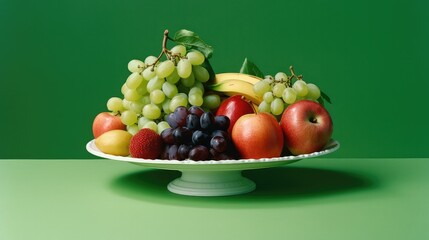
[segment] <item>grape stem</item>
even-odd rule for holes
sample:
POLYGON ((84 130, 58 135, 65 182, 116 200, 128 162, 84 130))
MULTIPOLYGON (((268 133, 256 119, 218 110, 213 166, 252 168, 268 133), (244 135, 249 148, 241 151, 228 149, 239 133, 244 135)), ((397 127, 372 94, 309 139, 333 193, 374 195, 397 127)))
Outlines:
POLYGON ((168 35, 169 32, 167 28, 164 32, 164 35, 162 43, 162 48, 161 52, 154 63, 150 65, 153 68, 150 70, 154 71, 155 65, 159 62, 161 58, 164 54, 166 55, 168 59, 170 59, 169 52, 170 52, 167 48, 167 40, 170 39, 168 35))
POLYGON ((292 82, 290 81, 294 78, 296 78, 298 80, 302 80, 303 77, 302 74, 297 76, 295 73, 293 66, 290 66, 289 69, 291 73, 291 74, 292 75, 288 76, 286 84, 290 87, 292 87, 292 82))
POLYGON ((290 66, 289 69, 291 73, 291 74, 289 77, 288 75, 286 80, 280 79, 279 80, 273 79, 270 80, 270 83, 272 86, 276 84, 277 83, 285 84, 288 87, 292 87, 292 79, 295 78, 298 80, 302 80, 303 76, 301 75, 296 75, 294 70, 293 66, 290 66))
POLYGON ((161 59, 164 53, 168 60, 173 60, 175 63, 176 64, 177 59, 175 58, 188 58, 185 56, 181 56, 181 54, 176 54, 172 53, 168 48, 167 50, 167 41, 169 40, 174 41, 174 39, 168 36, 169 32, 167 28, 164 32, 164 35, 162 43, 162 49, 159 55, 153 64, 148 65, 148 67, 152 66, 151 72, 152 71, 154 71, 156 65, 161 59))

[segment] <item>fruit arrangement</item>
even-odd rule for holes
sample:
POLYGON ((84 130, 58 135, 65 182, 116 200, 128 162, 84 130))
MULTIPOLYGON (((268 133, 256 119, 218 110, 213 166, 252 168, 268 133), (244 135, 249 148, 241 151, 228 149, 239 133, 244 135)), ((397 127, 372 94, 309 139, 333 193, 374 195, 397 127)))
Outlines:
POLYGON ((106 111, 100 113, 95 117, 92 128, 96 147, 104 153, 120 156, 128 156, 145 159, 190 160, 199 161, 208 160, 272 158, 287 155, 306 154, 322 150, 331 139, 333 128, 331 116, 324 106, 325 101, 330 102, 329 97, 314 84, 305 82, 302 75, 296 75, 293 67, 289 67, 290 75, 280 71, 274 75, 263 75, 255 64, 246 59, 239 73, 215 73, 209 61, 214 49, 193 32, 186 30, 180 30, 171 38, 167 29, 164 33, 161 52, 156 56, 149 56, 142 60, 133 59, 127 64, 130 74, 121 88, 122 97, 108 98, 106 111), (169 40, 176 44, 170 49, 166 48, 169 40))

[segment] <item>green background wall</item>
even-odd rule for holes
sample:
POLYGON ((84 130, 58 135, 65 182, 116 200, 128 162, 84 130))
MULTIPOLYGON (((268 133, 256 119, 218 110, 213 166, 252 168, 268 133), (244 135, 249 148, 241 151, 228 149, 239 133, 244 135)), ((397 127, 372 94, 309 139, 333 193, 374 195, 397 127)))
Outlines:
POLYGON ((129 60, 159 53, 164 28, 174 32, 182 28, 193 30, 216 49, 211 62, 216 72, 238 72, 245 56, 254 61, 267 75, 286 70, 291 64, 307 81, 317 83, 332 99, 334 104, 326 106, 333 116, 335 127, 334 137, 342 143, 341 150, 331 155, 337 157, 429 157, 429 113, 428 100, 429 80, 427 76, 429 47, 429 1, 315 1, 262 1, 251 3, 243 1, 128 1, 72 0, 56 1, 50 0, 32 1, 0 0, 0 158, 93 158, 85 150, 85 144, 92 138, 91 123, 97 113, 106 110, 105 103, 110 96, 120 96, 120 88, 128 75, 127 64, 129 60))

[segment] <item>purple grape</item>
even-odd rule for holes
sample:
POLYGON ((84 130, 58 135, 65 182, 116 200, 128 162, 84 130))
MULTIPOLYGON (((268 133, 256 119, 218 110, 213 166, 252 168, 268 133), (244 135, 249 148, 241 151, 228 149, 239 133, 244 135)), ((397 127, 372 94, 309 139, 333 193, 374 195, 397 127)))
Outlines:
POLYGON ((189 109, 189 113, 192 114, 194 114, 198 116, 198 117, 202 117, 201 116, 204 112, 204 111, 201 107, 195 106, 191 106, 189 109))
POLYGON ((214 127, 215 119, 213 114, 210 112, 206 112, 202 114, 200 118, 200 124, 202 129, 207 129, 207 130, 215 128, 214 127))
POLYGON ((192 138, 193 132, 189 129, 185 127, 179 127, 175 129, 174 128, 173 133, 174 139, 176 144, 189 144, 192 142, 192 138))
POLYGON ((188 115, 186 119, 186 126, 187 128, 192 130, 196 130, 200 129, 200 119, 196 114, 192 114, 192 113, 188 115))
POLYGON ((229 139, 229 135, 226 131, 222 130, 214 130, 211 135, 212 138, 216 136, 220 136, 227 140, 229 139))
POLYGON ((201 160, 207 160, 209 156, 209 150, 207 147, 200 145, 198 145, 191 149, 189 153, 189 159, 198 161, 201 160))
POLYGON ((228 160, 235 159, 229 155, 225 153, 220 153, 218 156, 217 160, 228 160))
POLYGON ((170 145, 165 145, 160 157, 160 159, 169 159, 168 152, 170 145))
POLYGON ((179 159, 178 158, 178 145, 171 145, 168 150, 168 159, 173 160, 179 159))
POLYGON ((225 130, 227 130, 228 129, 230 124, 230 120, 227 116, 219 115, 220 116, 215 116, 215 121, 216 129, 225 130))
POLYGON ((209 149, 210 157, 210 158, 214 160, 218 160, 218 157, 220 153, 215 150, 212 148, 209 149))
POLYGON ((211 148, 212 148, 218 152, 220 153, 225 152, 226 148, 227 150, 228 144, 224 137, 218 136, 216 136, 211 139, 210 144, 211 148))
POLYGON ((196 145, 205 145, 205 146, 209 145, 210 139, 210 135, 200 130, 196 130, 192 135, 192 142, 196 145))
POLYGON ((173 135, 173 131, 175 131, 171 128, 168 128, 164 130, 161 133, 161 137, 164 143, 169 145, 174 144, 175 140, 173 135))
POLYGON ((177 123, 175 114, 173 113, 169 113, 171 114, 168 114, 167 118, 167 122, 172 129, 173 127, 173 129, 178 127, 178 123, 177 123))
POLYGON ((178 150, 178 154, 179 160, 183 160, 188 158, 189 152, 191 150, 191 146, 183 144, 179 146, 178 150))
POLYGON ((188 114, 188 112, 187 108, 183 106, 180 106, 176 108, 174 112, 176 123, 177 121, 178 126, 185 126, 186 122, 186 118, 188 114))

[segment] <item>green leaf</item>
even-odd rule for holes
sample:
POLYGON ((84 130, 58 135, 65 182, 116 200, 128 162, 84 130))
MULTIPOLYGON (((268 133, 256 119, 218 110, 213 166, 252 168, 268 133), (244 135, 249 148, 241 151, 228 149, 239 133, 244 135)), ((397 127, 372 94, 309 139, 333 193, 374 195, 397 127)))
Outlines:
POLYGON ((323 106, 324 106, 324 101, 322 97, 320 97, 316 100, 323 106))
POLYGON ((173 39, 172 40, 178 44, 180 44, 184 45, 187 49, 188 50, 194 49, 200 51, 207 59, 211 57, 213 53, 213 47, 205 43, 198 35, 191 31, 184 29, 183 29, 176 32, 173 39))
POLYGON ((322 91, 321 92, 321 98, 318 99, 324 98, 322 99, 326 100, 328 103, 332 104, 330 97, 325 93, 322 91))
POLYGON ((255 76, 262 78, 264 78, 264 74, 262 72, 254 63, 250 61, 246 58, 245 59, 242 66, 240 70, 240 74, 241 73, 247 74, 255 76))

